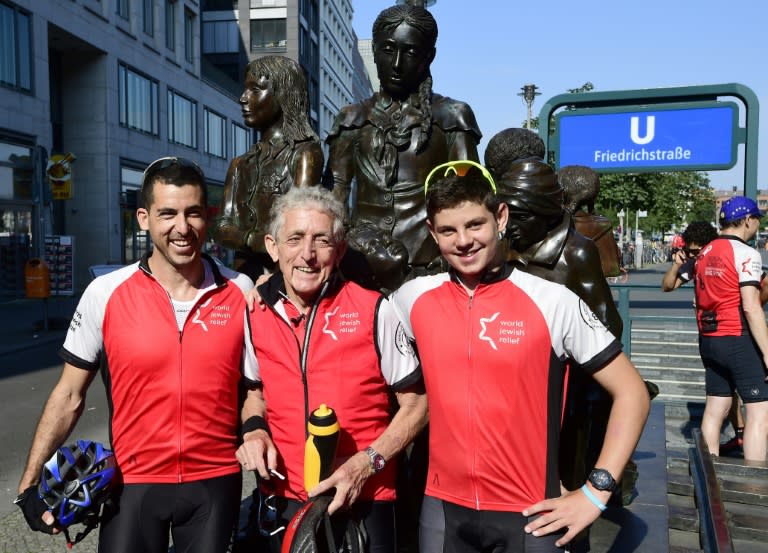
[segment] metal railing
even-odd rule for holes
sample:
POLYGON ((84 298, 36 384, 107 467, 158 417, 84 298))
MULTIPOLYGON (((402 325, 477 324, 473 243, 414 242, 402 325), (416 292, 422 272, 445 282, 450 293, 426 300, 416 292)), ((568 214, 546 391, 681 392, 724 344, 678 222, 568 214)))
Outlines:
POLYGON ((674 316, 666 315, 662 316, 652 315, 636 315, 632 316, 630 312, 630 294, 631 290, 659 290, 659 285, 651 284, 612 284, 610 287, 618 292, 618 296, 616 304, 620 316, 624 324, 621 339, 624 353, 630 358, 632 353, 631 335, 632 325, 636 322, 640 321, 661 322, 695 322, 695 317, 693 314, 686 316, 674 316))
POLYGON ((694 487, 694 494, 699 516, 699 531, 702 550, 708 553, 731 553, 735 551, 729 528, 726 510, 720 495, 720 488, 711 455, 705 443, 700 428, 695 428, 692 432, 695 446, 689 449, 689 456, 690 470, 694 487))

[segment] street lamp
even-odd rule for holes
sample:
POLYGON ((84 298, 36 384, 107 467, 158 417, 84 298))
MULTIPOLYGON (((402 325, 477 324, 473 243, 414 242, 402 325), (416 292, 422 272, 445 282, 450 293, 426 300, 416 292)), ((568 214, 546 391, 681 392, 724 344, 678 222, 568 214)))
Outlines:
POLYGON ((531 129, 532 111, 532 107, 536 96, 540 95, 540 92, 538 92, 538 87, 534 84, 527 84, 521 87, 521 92, 516 95, 523 97, 523 98, 527 105, 527 117, 526 128, 530 130, 531 129))
POLYGON ((437 0, 397 0, 396 5, 404 5, 406 4, 415 7, 427 8, 435 4, 437 0))

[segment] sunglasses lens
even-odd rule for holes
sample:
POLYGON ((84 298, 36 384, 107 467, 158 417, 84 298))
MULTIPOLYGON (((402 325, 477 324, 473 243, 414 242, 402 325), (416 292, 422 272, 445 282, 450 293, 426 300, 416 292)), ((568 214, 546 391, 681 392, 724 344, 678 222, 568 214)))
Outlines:
POLYGON ((151 176, 155 173, 163 170, 174 165, 184 168, 188 168, 194 170, 204 182, 204 176, 199 166, 195 163, 185 158, 173 157, 164 157, 153 162, 145 169, 144 173, 143 182, 147 182, 151 176))
POLYGON ((277 520, 277 516, 276 499, 275 495, 270 495, 266 496, 261 492, 259 492, 258 521, 259 531, 262 536, 272 536, 285 529, 284 525, 278 527, 277 520))

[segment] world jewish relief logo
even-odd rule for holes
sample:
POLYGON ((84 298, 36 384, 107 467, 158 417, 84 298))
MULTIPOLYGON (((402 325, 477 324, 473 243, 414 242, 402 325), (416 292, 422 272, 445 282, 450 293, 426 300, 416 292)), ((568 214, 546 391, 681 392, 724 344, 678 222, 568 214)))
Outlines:
POLYGON ((340 308, 338 305, 334 310, 327 312, 324 316, 324 325, 322 329, 323 334, 330 336, 335 341, 339 341, 339 335, 350 334, 356 333, 361 324, 359 312, 343 312, 339 313, 340 308))
POLYGON ((519 344, 521 339, 525 336, 525 323, 521 320, 513 320, 499 319, 501 312, 497 312, 489 317, 484 317, 479 319, 479 323, 481 330, 478 336, 479 341, 487 342, 494 351, 498 351, 498 344, 515 345, 519 344))

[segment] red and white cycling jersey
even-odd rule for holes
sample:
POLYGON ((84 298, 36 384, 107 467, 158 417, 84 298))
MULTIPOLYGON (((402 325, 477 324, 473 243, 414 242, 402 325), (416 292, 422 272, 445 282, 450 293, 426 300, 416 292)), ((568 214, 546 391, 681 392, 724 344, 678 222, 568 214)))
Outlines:
POLYGON ((742 308, 740 288, 744 286, 754 286, 759 287, 762 275, 762 260, 759 252, 734 235, 721 235, 703 248, 696 261, 695 274, 695 292, 699 332, 709 336, 732 336, 747 335, 749 331, 742 308))
POLYGON ((419 352, 430 410, 429 465, 426 494, 473 509, 519 512, 544 498, 559 497, 558 451, 566 361, 574 360, 582 371, 597 371, 621 352, 621 346, 583 301, 565 287, 509 267, 496 281, 478 284, 472 295, 448 273, 418 278, 403 285, 391 298, 419 352))
MULTIPOLYGON (((341 430, 337 450, 337 465, 367 447, 383 433, 391 421, 390 393, 400 391, 420 382, 422 378, 417 358, 405 336, 402 325, 388 301, 380 294, 344 280, 335 272, 325 284, 308 314, 298 325, 305 325, 301 344, 283 302, 286 297, 282 274, 278 272, 257 289, 269 308, 264 311, 257 309, 251 314, 252 337, 258 364, 255 378, 263 384, 267 420, 278 455, 278 468, 287 478, 273 482, 278 496, 305 501, 307 497, 304 485, 304 465, 307 422, 311 412, 323 403, 335 410, 341 430)), ((360 500, 394 500, 397 462, 390 462, 382 472, 369 478, 360 492, 360 500)))
POLYGON ((110 407, 110 435, 117 462, 126 483, 180 483, 217 477, 238 472, 240 468, 235 456, 240 415, 239 389, 242 377, 254 379, 255 360, 247 326, 247 309, 243 292, 253 286, 248 277, 219 266, 206 256, 206 277, 200 294, 191 309, 180 332, 169 294, 150 272, 146 259, 95 279, 86 289, 73 317, 61 354, 66 362, 86 370, 99 370, 102 353, 106 362, 103 375, 110 407))

